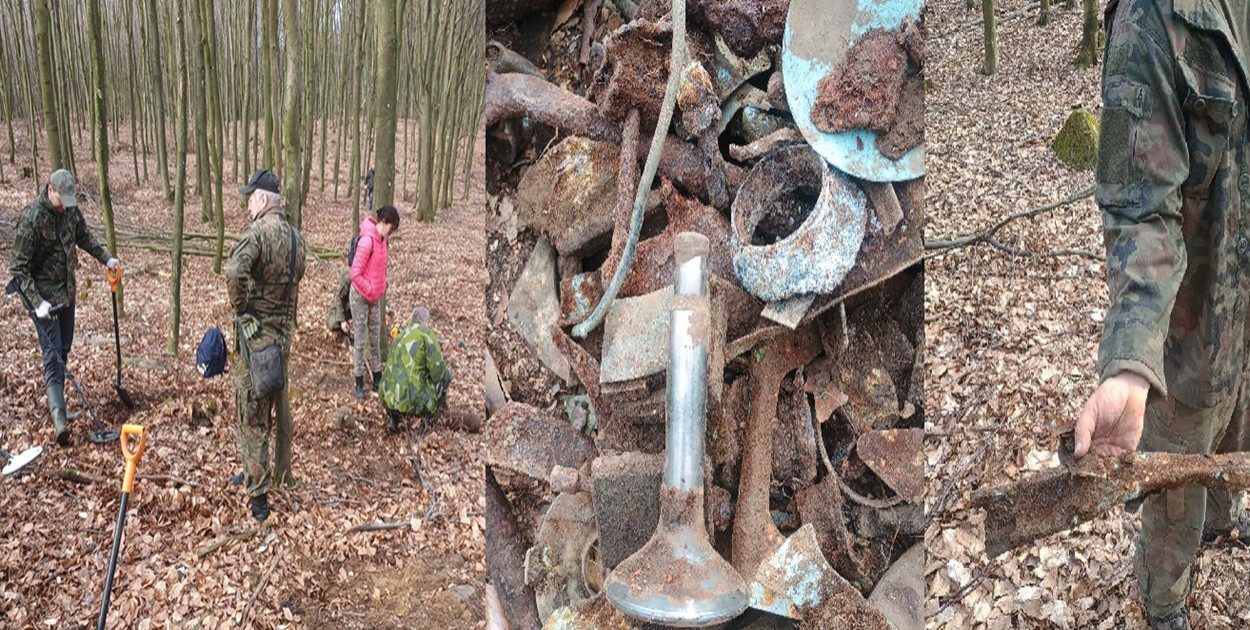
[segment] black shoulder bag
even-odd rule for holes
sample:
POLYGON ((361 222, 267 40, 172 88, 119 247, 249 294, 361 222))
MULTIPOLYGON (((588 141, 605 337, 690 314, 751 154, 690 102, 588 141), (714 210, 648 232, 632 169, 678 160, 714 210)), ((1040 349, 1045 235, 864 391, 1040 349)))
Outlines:
MULTIPOLYGON (((269 397, 279 393, 285 385, 285 377, 280 344, 275 343, 254 352, 249 353, 246 340, 240 335, 240 343, 249 367, 254 395, 259 399, 269 397)), ((297 246, 293 227, 288 226, 291 238, 290 261, 290 269, 286 299, 290 305, 293 289, 297 246)))

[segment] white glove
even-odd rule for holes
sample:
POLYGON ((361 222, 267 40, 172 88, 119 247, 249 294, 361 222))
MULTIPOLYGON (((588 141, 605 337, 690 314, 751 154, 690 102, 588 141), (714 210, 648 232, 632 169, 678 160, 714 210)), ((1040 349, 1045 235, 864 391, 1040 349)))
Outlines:
POLYGON ((120 261, 114 257, 110 257, 106 263, 106 267, 111 271, 115 270, 116 266, 120 264, 120 261))
POLYGON ((45 300, 42 300, 35 310, 36 317, 40 319, 50 319, 50 314, 51 304, 45 300))

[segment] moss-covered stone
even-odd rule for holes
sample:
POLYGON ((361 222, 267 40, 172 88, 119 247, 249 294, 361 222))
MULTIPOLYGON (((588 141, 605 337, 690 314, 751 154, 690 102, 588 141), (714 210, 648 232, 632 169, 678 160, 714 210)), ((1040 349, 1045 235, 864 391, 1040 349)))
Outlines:
POLYGON ((1078 171, 1089 170, 1096 165, 1099 134, 1099 121, 1092 113, 1084 109, 1078 109, 1069 116, 1059 133, 1052 142, 1052 147, 1061 162, 1078 171))

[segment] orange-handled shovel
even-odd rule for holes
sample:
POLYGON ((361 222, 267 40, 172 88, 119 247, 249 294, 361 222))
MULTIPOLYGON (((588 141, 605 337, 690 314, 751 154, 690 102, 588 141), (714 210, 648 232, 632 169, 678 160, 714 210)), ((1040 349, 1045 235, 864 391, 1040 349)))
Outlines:
POLYGON ((125 461, 125 468, 120 507, 107 573, 106 582, 96 628, 98 630, 104 630, 109 606, 114 575, 122 539, 129 496, 132 492, 137 463, 146 446, 146 429, 140 425, 125 424, 122 429, 121 447, 125 461), (128 436, 137 437, 138 443, 134 451, 130 450, 128 436))
POLYGON ((107 269, 106 274, 112 294, 113 316, 113 322, 114 326, 117 370, 116 380, 114 386, 123 404, 128 408, 134 408, 135 404, 128 391, 121 385, 121 365, 120 342, 118 319, 117 288, 122 278, 121 263, 117 263, 114 269, 107 269))

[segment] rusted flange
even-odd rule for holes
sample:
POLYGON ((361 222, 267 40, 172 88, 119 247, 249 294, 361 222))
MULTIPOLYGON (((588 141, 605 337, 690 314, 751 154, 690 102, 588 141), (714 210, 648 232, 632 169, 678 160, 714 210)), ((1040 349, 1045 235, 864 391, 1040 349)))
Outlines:
POLYGON ((732 207, 732 236, 734 269, 741 284, 751 294, 770 302, 808 293, 830 293, 836 289, 853 266, 865 233, 866 199, 862 191, 846 176, 832 171, 821 158, 804 145, 780 149, 757 163, 740 189, 732 207), (752 235, 763 220, 771 213, 793 212, 803 190, 819 190, 818 199, 802 223, 792 233, 769 245, 751 245, 752 235))

